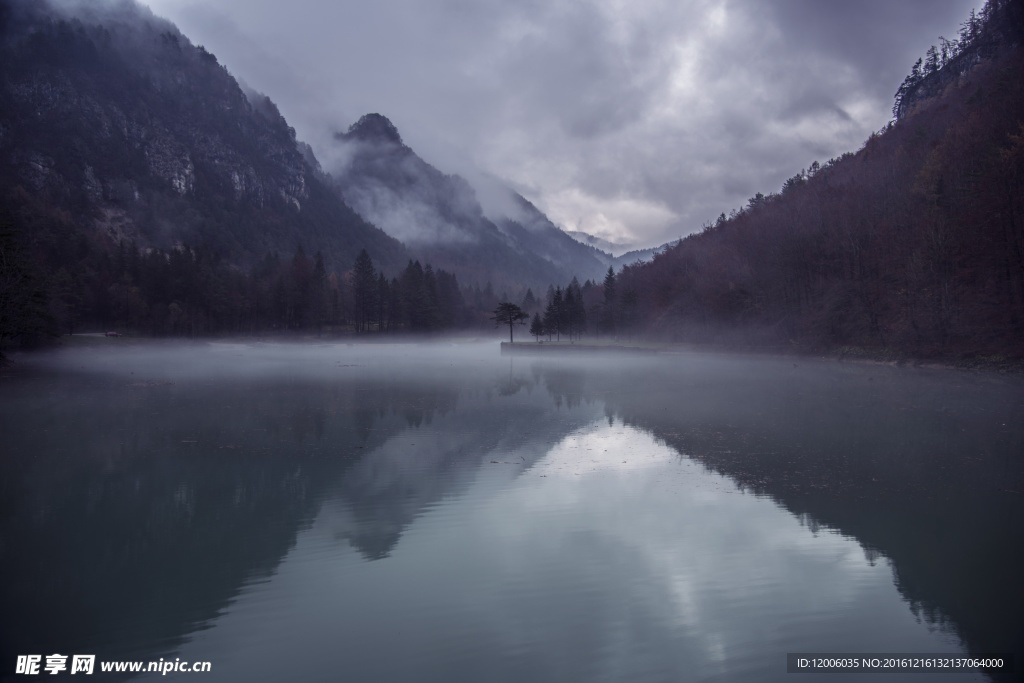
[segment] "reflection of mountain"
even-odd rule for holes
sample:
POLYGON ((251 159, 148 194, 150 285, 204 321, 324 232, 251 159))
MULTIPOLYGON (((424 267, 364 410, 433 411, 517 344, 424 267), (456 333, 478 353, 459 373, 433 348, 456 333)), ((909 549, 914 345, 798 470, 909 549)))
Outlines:
POLYGON ((156 658, 175 648, 189 632, 216 617, 247 582, 273 573, 301 530, 313 519, 326 492, 362 454, 378 447, 407 424, 429 423, 434 413, 454 405, 455 392, 427 395, 399 386, 381 392, 375 383, 244 382, 211 388, 142 381, 126 383, 122 380, 82 380, 51 395, 37 394, 32 400, 6 401, 0 411, 0 430, 4 437, 0 562, 5 568, 6 585, 0 599, 4 675, 12 671, 14 654, 93 651, 102 658, 156 658))
MULTIPOLYGON (((350 527, 336 532, 348 539, 368 559, 380 559, 387 556, 398 543, 405 528, 432 505, 467 488, 482 467, 498 466, 514 476, 528 469, 546 454, 551 444, 594 418, 593 411, 577 409, 580 401, 567 396, 565 409, 558 398, 554 409, 546 392, 534 390, 534 380, 524 373, 512 373, 494 386, 463 386, 458 411, 443 412, 424 422, 407 420, 404 430, 398 415, 391 417, 390 437, 347 472, 340 489, 341 504, 351 512, 350 527), (493 463, 494 453, 502 453, 505 461, 493 463)), ((412 406, 422 402, 422 398, 405 392, 402 402, 412 406)))
MULTIPOLYGON (((315 517, 331 543, 350 544, 367 560, 387 557, 431 537, 404 534, 418 519, 473 487, 473 496, 509 491, 508 481, 528 471, 566 436, 606 415, 638 427, 758 495, 768 495, 812 527, 825 525, 857 539, 870 557, 890 560, 899 589, 922 619, 957 631, 972 651, 1020 651, 1022 598, 1017 582, 1024 538, 1024 512, 1017 497, 1000 489, 1022 489, 1021 432, 1014 421, 1024 401, 1020 386, 959 375, 917 373, 891 369, 693 356, 631 358, 617 355, 615 364, 566 360, 482 362, 463 346, 442 354, 423 348, 413 361, 404 347, 370 370, 357 368, 387 349, 312 349, 277 379, 244 377, 255 363, 277 368, 272 348, 188 355, 189 376, 165 385, 142 369, 170 356, 118 354, 118 372, 5 380, 0 399, 0 556, 6 579, 0 599, 4 667, 16 653, 93 652, 103 658, 156 659, 233 607, 234 598, 267 576, 287 577, 280 564, 315 517), (205 372, 236 357, 237 376, 205 372), (346 364, 323 362, 345 352, 346 364)), ((546 557, 572 556, 571 567, 606 555, 590 553, 600 542, 570 534, 580 547, 551 546, 546 557)), ((526 502, 538 491, 526 479, 513 487, 526 502)), ((622 502, 594 508, 613 520, 622 502)), ((506 511, 501 518, 518 531, 522 520, 506 511)), ((563 575, 567 586, 580 579, 575 569, 563 575)), ((588 612, 597 604, 588 596, 578 609, 588 612)))
POLYGON ((53 393, 33 391, 29 400, 8 383, 0 404, 0 433, 5 434, 0 465, 0 560, 5 568, 6 585, 0 596, 3 671, 12 672, 14 654, 93 651, 101 658, 155 659, 176 649, 191 632, 218 617, 247 584, 272 574, 327 498, 337 496, 353 522, 341 532, 368 560, 387 556, 409 524, 428 507, 466 486, 495 449, 516 453, 516 465, 502 465, 512 477, 540 458, 550 443, 594 416, 551 409, 551 400, 520 372, 496 378, 452 373, 424 378, 346 375, 347 381, 239 379, 211 384, 162 382, 149 376, 136 381, 126 372, 119 377, 93 375, 56 381, 53 393))
POLYGON ((94 652, 102 658, 157 656, 174 648, 190 630, 214 618, 249 580, 271 573, 317 508, 324 486, 346 465, 357 444, 355 434, 325 412, 339 399, 335 392, 283 387, 249 386, 240 391, 216 390, 183 391, 174 386, 91 386, 84 382, 67 393, 3 406, 0 430, 4 433, 2 545, 0 551, 6 582, 0 605, 5 675, 12 671, 7 658, 19 653, 94 652), (161 652, 143 652, 158 642, 161 652))
POLYGON ((1024 401, 1019 383, 998 383, 957 374, 927 374, 888 368, 854 367, 762 360, 745 362, 698 356, 677 361, 669 375, 663 360, 623 370, 587 374, 590 391, 607 402, 609 411, 758 495, 768 495, 811 525, 827 526, 858 539, 870 557, 882 554, 892 562, 895 583, 918 617, 954 628, 972 652, 1017 652, 1018 662, 1024 653, 1024 594, 1018 581, 1024 555, 1024 508, 1016 491, 1024 490, 1024 468, 1019 457, 1024 448, 1017 425, 1024 401))

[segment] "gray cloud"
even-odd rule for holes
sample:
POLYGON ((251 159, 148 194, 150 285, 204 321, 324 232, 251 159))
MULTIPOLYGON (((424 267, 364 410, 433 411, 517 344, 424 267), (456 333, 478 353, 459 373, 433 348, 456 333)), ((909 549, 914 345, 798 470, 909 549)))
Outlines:
POLYGON ((756 192, 770 192, 810 162, 856 150, 871 132, 887 123, 893 93, 913 62, 942 34, 951 38, 977 0, 869 0, 853 3, 786 0, 741 3, 728 0, 541 1, 399 0, 378 3, 330 2, 323 0, 147 0, 156 13, 172 19, 194 41, 206 45, 236 76, 270 96, 317 154, 328 154, 332 136, 370 110, 388 115, 411 147, 444 171, 474 177, 473 167, 507 181, 562 226, 647 246, 678 237, 741 204, 756 192))

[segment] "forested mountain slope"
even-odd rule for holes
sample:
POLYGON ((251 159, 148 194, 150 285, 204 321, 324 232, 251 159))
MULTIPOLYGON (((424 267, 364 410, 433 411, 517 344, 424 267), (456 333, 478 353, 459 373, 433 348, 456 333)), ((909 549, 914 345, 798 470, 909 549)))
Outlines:
POLYGON ((66 212, 66 225, 50 225, 51 229, 89 238, 132 239, 145 246, 202 245, 249 265, 273 250, 291 253, 299 242, 324 251, 329 262, 350 263, 362 247, 371 250, 378 259, 401 263, 401 246, 358 217, 323 185, 322 176, 304 155, 291 130, 268 97, 245 91, 208 50, 192 45, 174 26, 132 3, 84 5, 74 16, 41 2, 6 0, 0 6, 3 33, 0 71, 0 180, 7 204, 15 210, 66 212))
POLYGON ((235 277, 257 265, 273 271, 276 257, 289 258, 304 248, 312 271, 314 253, 320 253, 324 272, 348 270, 362 249, 395 272, 409 259, 402 244, 362 219, 335 194, 307 148, 302 145, 268 97, 244 90, 208 50, 193 45, 173 26, 133 2, 57 5, 44 1, 1 0, 0 13, 0 246, 8 263, 0 282, 0 301, 6 302, 4 336, 31 336, 48 325, 73 330, 76 323, 129 325, 154 331, 181 331, 184 319, 192 332, 241 329, 242 298, 254 298, 235 277), (33 318, 12 325, 14 316, 33 318))
POLYGON ((635 293, 637 321, 652 333, 670 338, 804 349, 910 353, 919 356, 1024 355, 1024 71, 1020 3, 992 0, 979 17, 978 35, 997 37, 980 51, 964 45, 963 54, 973 55, 971 69, 953 61, 946 76, 940 61, 928 75, 929 96, 901 88, 900 118, 866 141, 861 149, 794 175, 777 194, 755 196, 748 205, 659 254, 651 263, 625 268, 618 289, 635 293))

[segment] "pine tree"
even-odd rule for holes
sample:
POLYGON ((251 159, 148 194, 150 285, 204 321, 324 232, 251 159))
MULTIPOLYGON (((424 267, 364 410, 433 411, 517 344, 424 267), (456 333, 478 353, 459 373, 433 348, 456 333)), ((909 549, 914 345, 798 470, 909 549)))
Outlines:
POLYGON ((560 336, 565 330, 565 323, 564 318, 565 310, 563 292, 561 288, 557 287, 553 291, 550 301, 545 311, 543 324, 545 330, 549 337, 553 334, 556 336, 556 341, 560 341, 560 336))
POLYGON ((539 313, 535 313, 532 320, 530 328, 530 334, 534 336, 539 343, 541 337, 544 333, 544 326, 539 313))
POLYGON ((585 320, 586 316, 581 287, 576 277, 573 277, 566 289, 564 303, 566 327, 571 341, 574 335, 578 338, 581 336, 585 326, 585 320))
POLYGON ((979 37, 981 24, 979 19, 974 9, 972 7, 968 18, 961 27, 960 32, 960 43, 964 48, 973 46, 979 37))
POLYGON ((372 261, 366 250, 362 249, 356 259, 353 271, 353 300, 356 331, 364 331, 368 329, 369 322, 373 319, 376 307, 376 295, 377 277, 372 261))
POLYGON ((429 331, 435 330, 439 327, 440 319, 440 310, 437 280, 431 264, 427 263, 423 270, 423 297, 424 307, 422 311, 422 329, 429 331))
POLYGON ((616 279, 613 268, 609 267, 608 271, 604 279, 603 288, 603 295, 604 301, 602 325, 606 333, 614 334, 616 328, 617 310, 618 303, 617 302, 616 279))
POLYGON ((388 327, 389 331, 397 329, 401 326, 404 318, 404 314, 403 305, 404 301, 400 283, 398 279, 393 277, 390 282, 388 287, 389 297, 388 309, 389 313, 389 318, 388 327))
POLYGON ((951 41, 942 36, 939 37, 940 45, 940 50, 941 66, 945 67, 948 62, 956 55, 958 49, 958 45, 956 40, 951 41))
POLYGON ((377 309, 376 315, 377 325, 377 329, 380 333, 385 330, 386 313, 391 313, 387 310, 387 306, 389 299, 388 282, 383 272, 379 272, 377 283, 376 297, 377 309))
POLYGON ((522 302, 521 306, 524 310, 531 311, 536 310, 538 303, 532 289, 528 288, 522 302))
POLYGON ((940 65, 938 52, 935 46, 931 45, 926 53, 924 68, 925 67, 925 76, 933 74, 938 71, 940 65))

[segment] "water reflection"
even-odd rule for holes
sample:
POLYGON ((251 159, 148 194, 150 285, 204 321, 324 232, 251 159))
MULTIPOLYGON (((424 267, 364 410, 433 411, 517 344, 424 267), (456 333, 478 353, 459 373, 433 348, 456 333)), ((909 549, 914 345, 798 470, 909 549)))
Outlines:
POLYGON ((56 356, 0 386, 0 556, 7 576, 0 599, 4 668, 17 653, 96 652, 102 657, 210 659, 218 680, 375 678, 380 679, 700 680, 782 679, 786 651, 958 651, 1020 651, 1022 505, 1010 490, 1024 490, 1021 383, 955 374, 695 355, 580 361, 500 358, 492 346, 311 347, 218 345, 56 356))
POLYGON ((893 580, 915 614, 926 622, 958 633, 974 653, 1024 651, 1024 593, 1018 578, 1024 563, 1024 461, 1024 433, 1020 418, 1024 411, 1020 381, 955 373, 901 370, 897 368, 761 360, 738 367, 727 359, 711 357, 685 365, 641 393, 621 392, 621 384, 613 379, 594 390, 608 398, 610 410, 756 494, 769 496, 810 524, 835 529, 858 540, 871 558, 883 555, 893 562, 893 580))
POLYGON ((510 482, 505 468, 482 469, 464 494, 426 508, 385 563, 361 564, 338 539, 337 530, 349 523, 343 503, 328 505, 283 564, 272 582, 252 587, 226 616, 182 650, 182 658, 213 660, 235 680, 275 680, 286 676, 297 661, 306 664, 323 679, 547 681, 576 680, 623 681, 785 679, 781 656, 797 642, 811 649, 828 650, 840 641, 852 651, 881 651, 896 643, 915 651, 955 651, 956 638, 921 626, 898 598, 888 566, 873 566, 855 540, 830 532, 815 534, 770 500, 744 495, 739 488, 633 427, 608 425, 602 418, 556 442, 535 465, 510 482), (239 650, 236 643, 258 643, 260 648, 239 650))

